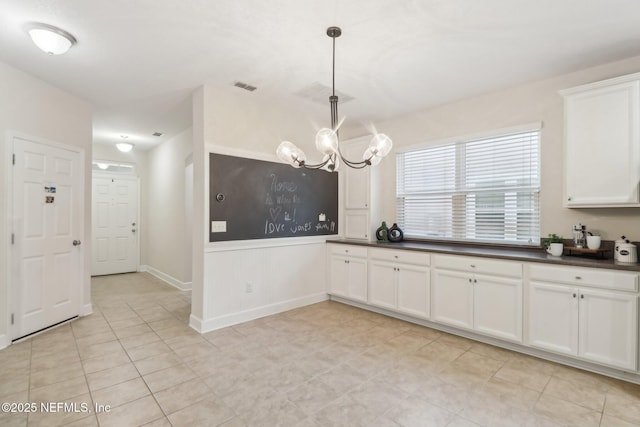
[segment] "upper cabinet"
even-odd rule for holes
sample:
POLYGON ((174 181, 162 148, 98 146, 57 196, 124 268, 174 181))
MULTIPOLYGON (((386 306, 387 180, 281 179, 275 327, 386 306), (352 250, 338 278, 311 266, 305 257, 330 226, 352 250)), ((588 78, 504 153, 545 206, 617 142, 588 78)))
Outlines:
MULTIPOLYGON (((368 167, 361 169, 354 169, 350 168, 345 165, 341 165, 345 174, 345 209, 368 209, 370 201, 370 168, 368 167)), ((351 142, 345 143, 342 148, 343 153, 347 159, 357 161, 361 160, 362 156, 368 146, 369 140, 359 140, 351 142)))
MULTIPOLYGON (((365 240, 375 240, 375 230, 381 225, 381 202, 376 190, 380 176, 375 167, 367 167, 360 169, 353 169, 343 165, 339 165, 340 174, 343 184, 343 212, 344 236, 347 238, 365 240)), ((371 135, 341 142, 341 151, 348 160, 360 161, 371 140, 371 135)), ((384 161, 394 161, 387 157, 384 161)))
POLYGON ((564 158, 565 162, 564 205, 570 208, 604 207, 640 207, 640 73, 629 75, 572 88, 559 92, 564 98, 565 122, 565 143, 564 158))

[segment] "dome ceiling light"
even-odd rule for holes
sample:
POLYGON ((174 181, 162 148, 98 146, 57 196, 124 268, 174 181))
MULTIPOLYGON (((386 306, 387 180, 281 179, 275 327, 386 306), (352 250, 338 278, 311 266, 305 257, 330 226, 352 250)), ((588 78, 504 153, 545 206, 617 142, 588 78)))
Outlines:
POLYGON ((77 41, 75 37, 66 31, 57 27, 48 24, 40 23, 31 23, 26 26, 27 32, 36 46, 48 54, 53 55, 58 55, 66 53, 77 41))
POLYGON ((116 148, 120 151, 125 153, 129 152, 133 149, 134 145, 134 144, 131 143, 126 141, 129 137, 126 135, 121 135, 122 141, 116 143, 116 148))

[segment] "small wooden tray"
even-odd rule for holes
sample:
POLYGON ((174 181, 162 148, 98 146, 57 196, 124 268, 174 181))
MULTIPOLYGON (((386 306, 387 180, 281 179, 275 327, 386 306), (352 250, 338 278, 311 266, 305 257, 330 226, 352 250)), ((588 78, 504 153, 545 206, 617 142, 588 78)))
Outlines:
POLYGON ((564 254, 571 256, 575 256, 592 255, 599 257, 606 258, 606 254, 612 250, 600 248, 601 249, 595 249, 572 247, 564 246, 564 254))

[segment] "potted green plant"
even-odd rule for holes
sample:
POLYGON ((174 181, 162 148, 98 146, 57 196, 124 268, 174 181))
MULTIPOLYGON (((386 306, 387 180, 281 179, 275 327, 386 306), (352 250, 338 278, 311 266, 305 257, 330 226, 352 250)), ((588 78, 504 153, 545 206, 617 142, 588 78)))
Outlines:
POLYGON ((546 238, 541 239, 544 246, 547 252, 548 253, 553 256, 561 256, 563 252, 563 240, 562 236, 558 236, 557 234, 552 233, 546 238))

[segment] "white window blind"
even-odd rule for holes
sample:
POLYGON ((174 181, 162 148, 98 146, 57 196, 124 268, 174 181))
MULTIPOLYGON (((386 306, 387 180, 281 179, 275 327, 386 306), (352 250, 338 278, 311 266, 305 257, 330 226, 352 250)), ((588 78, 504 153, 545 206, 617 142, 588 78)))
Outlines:
POLYGON ((538 244, 540 239, 539 198, 540 181, 539 174, 540 129, 533 129, 403 152, 397 154, 397 217, 398 223, 407 237, 425 239, 495 242, 514 244, 538 244))

